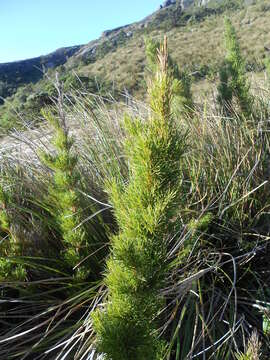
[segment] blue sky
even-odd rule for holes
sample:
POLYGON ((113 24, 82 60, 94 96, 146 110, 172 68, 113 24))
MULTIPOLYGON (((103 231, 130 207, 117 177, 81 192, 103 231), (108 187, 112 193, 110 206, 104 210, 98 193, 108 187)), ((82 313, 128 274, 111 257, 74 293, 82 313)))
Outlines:
POLYGON ((140 20, 157 9, 163 0, 49 0, 0 0, 0 63, 5 62, 24 59, 46 54, 55 50, 60 47, 86 43, 100 36, 102 31, 136 21, 140 20))

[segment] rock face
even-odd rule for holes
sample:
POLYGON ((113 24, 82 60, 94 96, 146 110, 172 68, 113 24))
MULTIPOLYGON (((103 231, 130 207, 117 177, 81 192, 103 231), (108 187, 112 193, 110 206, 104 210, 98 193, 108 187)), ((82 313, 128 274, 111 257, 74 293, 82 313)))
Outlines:
MULTIPOLYGON (((183 10, 187 8, 195 5, 195 0, 182 0, 180 1, 182 9, 183 10)), ((205 0, 207 1, 209 0, 205 0)))
POLYGON ((114 33, 119 32, 117 31, 122 30, 128 27, 128 25, 124 25, 126 26, 122 26, 109 30, 107 30, 103 31, 102 36, 103 37, 108 37, 114 33))
POLYGON ((176 3, 176 0, 167 0, 163 2, 162 7, 167 7, 176 3))
MULTIPOLYGON (((192 6, 205 6, 212 0, 177 0, 179 1, 173 0, 167 0, 163 2, 163 4, 159 7, 164 8, 168 7, 177 3, 181 6, 182 10, 184 10, 192 6)), ((244 0, 248 2, 252 2, 255 0, 244 0)), ((215 0, 218 2, 223 1, 221 0, 215 0)))
MULTIPOLYGON (((199 4, 197 5, 201 6, 205 6, 212 0, 200 0, 199 4)), ((215 0, 216 3, 222 2, 224 0, 215 0)))

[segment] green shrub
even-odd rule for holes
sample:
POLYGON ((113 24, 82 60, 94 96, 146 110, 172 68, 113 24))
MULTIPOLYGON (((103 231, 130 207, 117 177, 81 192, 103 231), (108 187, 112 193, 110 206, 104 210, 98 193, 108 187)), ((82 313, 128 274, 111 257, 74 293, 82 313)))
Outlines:
POLYGON ((108 359, 117 360, 158 359, 163 346, 155 334, 158 325, 154 319, 162 305, 163 301, 158 292, 164 284, 168 268, 166 259, 167 237, 175 211, 177 200, 177 193, 181 184, 180 167, 180 161, 185 145, 184 136, 179 133, 171 115, 172 90, 173 82, 168 66, 166 41, 158 52, 159 64, 155 77, 149 88, 150 104, 152 112, 147 122, 143 122, 139 119, 125 118, 124 127, 128 137, 125 143, 125 153, 128 159, 129 167, 128 184, 119 182, 117 178, 112 178, 107 184, 107 189, 120 230, 118 235, 114 236, 112 240, 112 254, 107 262, 107 272, 105 281, 109 291, 108 303, 106 308, 95 313, 94 322, 100 351, 105 353, 108 359))
POLYGON ((260 360, 262 355, 260 350, 261 346, 258 335, 256 331, 254 331, 250 337, 248 341, 247 348, 245 352, 246 353, 240 353, 242 352, 236 354, 236 359, 239 360, 260 360))
MULTIPOLYGON (((172 86, 173 98, 174 104, 173 105, 174 109, 189 111, 193 108, 193 103, 191 89, 191 78, 186 71, 180 71, 178 66, 169 55, 168 57, 168 70, 173 80, 172 86)), ((146 39, 145 42, 146 53, 147 63, 149 69, 152 74, 155 74, 158 66, 158 51, 160 47, 159 43, 154 41, 151 39, 146 39)))
MULTIPOLYGON (((29 274, 34 273, 33 269, 38 266, 39 261, 33 258, 47 257, 47 265, 49 266, 50 262, 49 258, 53 259, 57 259, 57 242, 50 239, 51 235, 49 230, 51 222, 49 213, 44 209, 45 205, 40 200, 39 195, 32 183, 24 174, 25 167, 15 162, 11 164, 2 163, 1 174, 0 201, 0 234, 1 238, 0 245, 0 275, 2 281, 10 281, 11 279, 24 280, 29 279, 29 274)), ((43 186, 39 182, 39 191, 44 190, 43 186)))
POLYGON ((74 271, 76 278, 81 279, 85 279, 90 276, 94 277, 98 276, 100 265, 96 256, 91 256, 91 252, 95 252, 103 244, 95 243, 96 232, 88 232, 83 224, 83 211, 80 194, 78 190, 80 180, 80 176, 77 169, 78 157, 72 150, 74 140, 69 134, 64 113, 60 113, 60 118, 48 111, 42 111, 44 117, 54 129, 53 143, 56 150, 56 154, 40 153, 40 157, 42 161, 47 167, 53 171, 53 181, 49 188, 49 194, 51 203, 51 211, 56 220, 59 225, 63 240, 64 249, 62 254, 66 262, 74 271))
POLYGON ((239 107, 241 112, 246 116, 251 115, 252 105, 252 97, 250 93, 250 86, 245 73, 245 64, 240 53, 240 49, 235 30, 231 22, 228 18, 225 18, 225 45, 227 53, 220 71, 220 83, 218 87, 218 101, 223 109, 233 111, 232 99, 235 98, 239 107))
POLYGON ((2 237, 0 241, 0 281, 20 280, 24 280, 26 276, 26 271, 24 267, 16 262, 13 258, 22 255, 22 250, 23 244, 20 238, 17 237, 15 231, 13 231, 12 226, 15 227, 16 219, 14 215, 14 206, 16 206, 16 201, 12 196, 12 192, 1 185, 0 192, 0 204, 1 208, 0 215, 0 229, 2 237))

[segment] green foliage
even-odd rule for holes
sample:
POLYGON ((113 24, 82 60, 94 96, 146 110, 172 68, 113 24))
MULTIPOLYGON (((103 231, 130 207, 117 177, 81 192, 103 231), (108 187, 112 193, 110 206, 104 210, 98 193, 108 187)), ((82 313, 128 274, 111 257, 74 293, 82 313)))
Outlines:
POLYGON ((210 213, 207 214, 203 216, 199 219, 193 220, 193 219, 189 222, 188 226, 191 230, 196 231, 203 231, 207 230, 210 224, 213 219, 213 215, 210 213))
POLYGON ((53 171, 53 182, 49 188, 49 193, 53 203, 52 212, 55 216, 63 237, 64 249, 62 253, 67 264, 75 270, 75 274, 77 278, 85 279, 91 274, 93 275, 98 273, 98 262, 96 258, 91 257, 91 266, 89 266, 89 261, 84 262, 83 260, 88 257, 93 249, 91 234, 87 234, 84 228, 81 224, 82 218, 81 218, 83 210, 81 207, 80 198, 77 188, 80 180, 79 174, 76 168, 78 162, 78 158, 72 151, 72 147, 74 142, 73 138, 69 135, 64 116, 59 119, 49 111, 42 110, 45 119, 47 120, 54 130, 53 143, 57 152, 53 155, 45 153, 40 154, 43 163, 53 171), (81 266, 79 262, 83 262, 81 266))
MULTIPOLYGON (((24 280, 28 279, 31 267, 36 266, 40 262, 34 258, 47 257, 47 265, 51 264, 50 258, 57 258, 58 249, 58 242, 50 232, 50 228, 52 224, 50 215, 45 208, 48 206, 40 201, 40 191, 44 190, 43 184, 39 181, 38 191, 33 184, 31 173, 29 178, 23 174, 26 172, 22 165, 14 161, 13 165, 2 163, 1 174, 0 209, 0 235, 1 281, 8 281, 11 279, 24 280)), ((38 182, 37 176, 36 182, 38 182)))
POLYGON ((226 55, 225 60, 220 70, 220 83, 218 87, 218 101, 223 108, 232 111, 233 107, 232 101, 234 97, 242 113, 246 116, 251 115, 252 101, 252 97, 250 93, 250 86, 245 73, 245 64, 240 53, 240 49, 235 30, 231 22, 228 18, 225 18, 225 47, 227 52, 226 55))
POLYGON ((112 254, 107 263, 107 273, 105 282, 109 290, 109 299, 106 309, 96 312, 94 316, 94 322, 100 350, 105 353, 108 359, 158 359, 160 355, 159 343, 153 331, 157 328, 154 319, 163 302, 158 290, 163 286, 168 269, 166 262, 166 240, 177 202, 177 193, 181 184, 180 167, 180 161, 185 145, 183 135, 179 134, 171 115, 172 87, 173 80, 168 69, 166 42, 159 52, 159 66, 154 79, 149 89, 150 101, 152 112, 147 122, 126 117, 124 125, 127 135, 127 139, 125 143, 125 151, 129 164, 129 176, 127 185, 112 178, 107 185, 110 200, 113 205, 120 232, 112 240, 112 254))
MULTIPOLYGON (((174 105, 174 109, 189 111, 193 108, 193 103, 191 89, 191 78, 186 71, 180 71, 178 66, 176 62, 168 55, 168 70, 170 75, 173 79, 172 88, 174 105)), ((160 44, 157 42, 149 38, 145 38, 145 44, 147 63, 149 69, 152 74, 155 74, 158 66, 158 52, 160 48, 160 44)))
POLYGON ((267 78, 270 84, 270 59, 268 58, 266 58, 264 62, 266 74, 267 76, 267 78))
POLYGON ((264 334, 269 336, 270 334, 270 318, 269 309, 263 316, 263 330, 264 334))
POLYGON ((261 354, 260 347, 261 349, 261 344, 259 341, 259 339, 257 333, 254 331, 250 337, 248 341, 247 348, 245 352, 246 353, 238 353, 235 355, 237 360, 260 360, 261 358, 261 354))
POLYGON ((0 281, 15 280, 24 280, 26 276, 26 272, 25 268, 21 265, 16 263, 12 258, 18 256, 22 255, 22 250, 23 244, 12 229, 12 226, 14 226, 14 220, 16 221, 14 214, 14 206, 16 206, 16 201, 13 197, 12 191, 5 189, 1 183, 0 190, 0 229, 1 233, 0 248, 0 281))

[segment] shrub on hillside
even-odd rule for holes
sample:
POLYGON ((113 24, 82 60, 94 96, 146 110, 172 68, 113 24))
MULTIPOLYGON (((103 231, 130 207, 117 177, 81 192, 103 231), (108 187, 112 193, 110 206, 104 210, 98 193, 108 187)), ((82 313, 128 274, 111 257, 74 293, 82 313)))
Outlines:
POLYGON ((250 85, 247 78, 245 68, 245 64, 241 55, 240 49, 235 30, 230 20, 226 17, 225 22, 225 45, 227 53, 223 64, 220 70, 220 82, 218 88, 218 101, 223 109, 227 111, 233 111, 233 99, 236 99, 241 113, 248 117, 252 111, 252 97, 250 93, 250 85))

